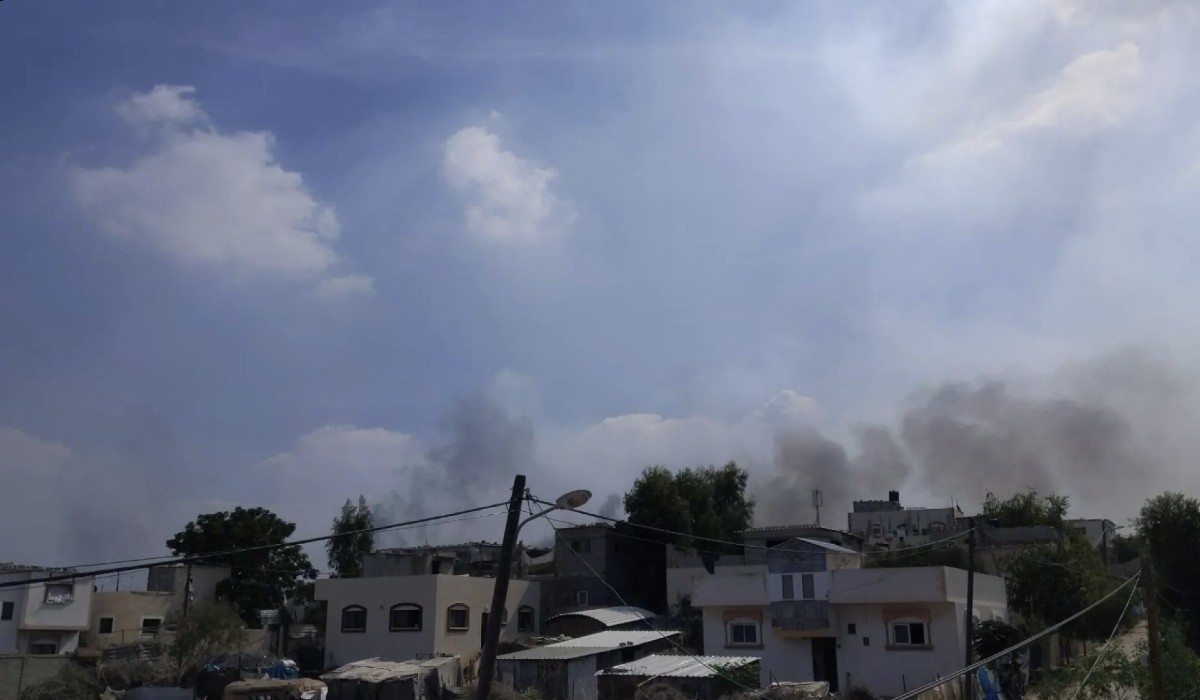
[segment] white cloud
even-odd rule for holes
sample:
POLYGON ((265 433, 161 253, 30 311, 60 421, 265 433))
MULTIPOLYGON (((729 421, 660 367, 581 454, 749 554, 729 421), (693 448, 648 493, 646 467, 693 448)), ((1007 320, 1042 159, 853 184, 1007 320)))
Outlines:
POLYGON ((469 231, 482 237, 507 243, 524 244, 536 243, 561 231, 573 221, 574 213, 568 206, 560 202, 549 189, 557 175, 555 171, 519 157, 503 147, 499 137, 481 126, 462 128, 447 140, 444 151, 443 172, 449 183, 467 196, 466 221, 469 231))
MULTIPOLYGON (((158 85, 149 92, 135 95, 117 105, 118 113, 135 127, 159 127, 153 147, 127 167, 74 168, 73 191, 78 204, 112 235, 146 242, 180 263, 232 268, 240 271, 306 278, 323 275, 340 261, 332 246, 341 231, 334 209, 311 196, 300 174, 280 167, 273 155, 274 137, 270 132, 223 133, 212 125, 193 97, 194 87, 158 85)), ((332 289, 363 288, 366 278, 352 275, 354 282, 331 282, 332 289)))
POLYGON ((353 274, 344 276, 328 278, 321 281, 317 286, 314 293, 317 298, 327 300, 334 300, 363 295, 369 295, 374 293, 374 281, 371 277, 360 274, 353 274))
POLYGON ((0 427, 0 473, 11 474, 21 471, 42 474, 60 469, 72 456, 72 451, 66 446, 59 443, 44 441, 21 430, 13 428, 0 427))

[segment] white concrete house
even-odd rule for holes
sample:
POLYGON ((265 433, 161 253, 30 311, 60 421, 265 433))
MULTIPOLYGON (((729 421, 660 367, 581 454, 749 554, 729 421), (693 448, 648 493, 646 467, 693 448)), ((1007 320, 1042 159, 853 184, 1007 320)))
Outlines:
MULTIPOLYGON (((88 629, 93 579, 87 575, 78 578, 48 583, 37 583, 0 589, 0 654, 41 654, 50 655, 74 653, 79 646, 80 634, 88 629)), ((21 582, 70 572, 7 564, 0 564, 0 582, 21 582)))
MULTIPOLYGON (((374 657, 387 661, 404 661, 435 654, 458 655, 465 671, 471 673, 480 653, 495 582, 495 578, 463 575, 425 574, 317 580, 314 597, 327 603, 326 644, 326 667, 332 667, 374 657)), ((514 641, 518 636, 534 634, 538 630, 539 584, 534 581, 514 579, 510 581, 500 641, 514 641)))
MULTIPOLYGON (((863 569, 845 568, 829 571, 779 571, 779 564, 759 573, 718 573, 694 579, 693 603, 703 609, 705 654, 751 655, 761 657, 762 682, 827 680, 835 690, 861 684, 882 695, 896 695, 962 667, 966 649, 965 630, 967 571, 943 567, 863 569)), ((976 574, 974 613, 979 620, 1007 618, 1005 582, 999 577, 976 574)))

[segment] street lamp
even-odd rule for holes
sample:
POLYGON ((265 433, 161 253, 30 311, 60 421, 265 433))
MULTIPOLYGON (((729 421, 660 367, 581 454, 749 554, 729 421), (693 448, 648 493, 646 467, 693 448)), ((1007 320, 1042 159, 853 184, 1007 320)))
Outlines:
POLYGON ((586 490, 574 490, 560 496, 553 505, 520 521, 521 506, 525 496, 525 475, 517 475, 514 480, 512 495, 510 499, 508 515, 498 563, 492 601, 485 631, 484 645, 480 660, 477 684, 476 700, 487 700, 494 672, 496 656, 512 565, 512 559, 519 531, 525 524, 558 510, 574 510, 586 504, 591 497, 591 492, 586 490))

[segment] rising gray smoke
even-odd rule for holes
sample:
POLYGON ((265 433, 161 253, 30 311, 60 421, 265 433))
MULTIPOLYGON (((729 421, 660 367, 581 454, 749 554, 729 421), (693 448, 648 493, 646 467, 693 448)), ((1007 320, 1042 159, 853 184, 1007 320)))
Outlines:
MULTIPOLYGON (((510 496, 513 475, 527 472, 534 463, 534 433, 531 421, 526 418, 513 416, 488 396, 481 394, 466 398, 458 398, 441 423, 443 439, 430 450, 424 463, 411 467, 411 477, 404 480, 409 490, 395 493, 374 503, 373 514, 378 522, 396 522, 415 519, 486 503, 506 500, 510 496)), ((388 547, 424 544, 427 539, 431 542, 450 542, 458 532, 460 537, 470 537, 470 533, 500 531, 503 525, 471 526, 478 521, 467 521, 460 525, 432 525, 426 528, 381 533, 377 546, 388 547)))
POLYGON ((885 497, 888 490, 901 488, 909 478, 943 500, 925 505, 941 505, 959 499, 968 510, 979 505, 988 490, 1003 496, 1030 488, 1070 496, 1074 513, 1129 516, 1148 496, 1165 489, 1183 487, 1180 456, 1194 453, 1197 443, 1185 417, 1195 413, 1194 384, 1160 357, 1128 349, 1039 378, 1007 377, 948 383, 912 395, 904 404, 896 429, 871 424, 855 429, 850 449, 812 430, 788 431, 777 436, 773 475, 761 490, 758 518, 763 524, 812 520, 811 491, 820 488, 824 497, 822 524, 836 522, 823 516, 830 511, 839 523, 853 500, 885 497))
POLYGON ((621 494, 613 493, 607 497, 598 511, 598 514, 607 518, 612 518, 617 519, 624 518, 625 514, 621 494))

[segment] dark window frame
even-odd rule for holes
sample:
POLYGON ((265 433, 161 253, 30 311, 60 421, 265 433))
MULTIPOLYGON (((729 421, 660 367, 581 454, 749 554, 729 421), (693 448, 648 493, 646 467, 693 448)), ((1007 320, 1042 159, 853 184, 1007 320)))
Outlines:
POLYGON ((531 606, 525 606, 518 607, 518 614, 517 623, 519 632, 531 632, 536 631, 536 610, 531 606), (526 624, 525 615, 528 614, 528 624, 526 624))
POLYGON ((14 619, 15 613, 15 603, 12 601, 4 601, 0 606, 0 621, 10 621, 14 619))
POLYGON ((470 606, 464 603, 456 603, 446 607, 447 611, 446 626, 448 632, 465 632, 470 630, 470 606), (465 624, 461 626, 454 625, 454 614, 461 611, 465 616, 465 624))
POLYGON ((423 608, 419 604, 411 603, 398 603, 390 606, 388 619, 389 625, 389 632, 418 632, 423 630, 423 608), (416 612, 416 622, 415 626, 397 626, 395 614, 401 611, 416 612))
POLYGON ((363 605, 351 604, 342 608, 340 618, 340 629, 342 633, 353 634, 365 633, 367 626, 367 609, 363 605), (347 613, 361 613, 362 618, 362 622, 361 626, 347 626, 347 613))
POLYGON ((98 634, 113 634, 115 627, 115 617, 109 616, 100 617, 98 621, 98 634), (106 624, 107 622, 107 631, 106 628, 106 624))

